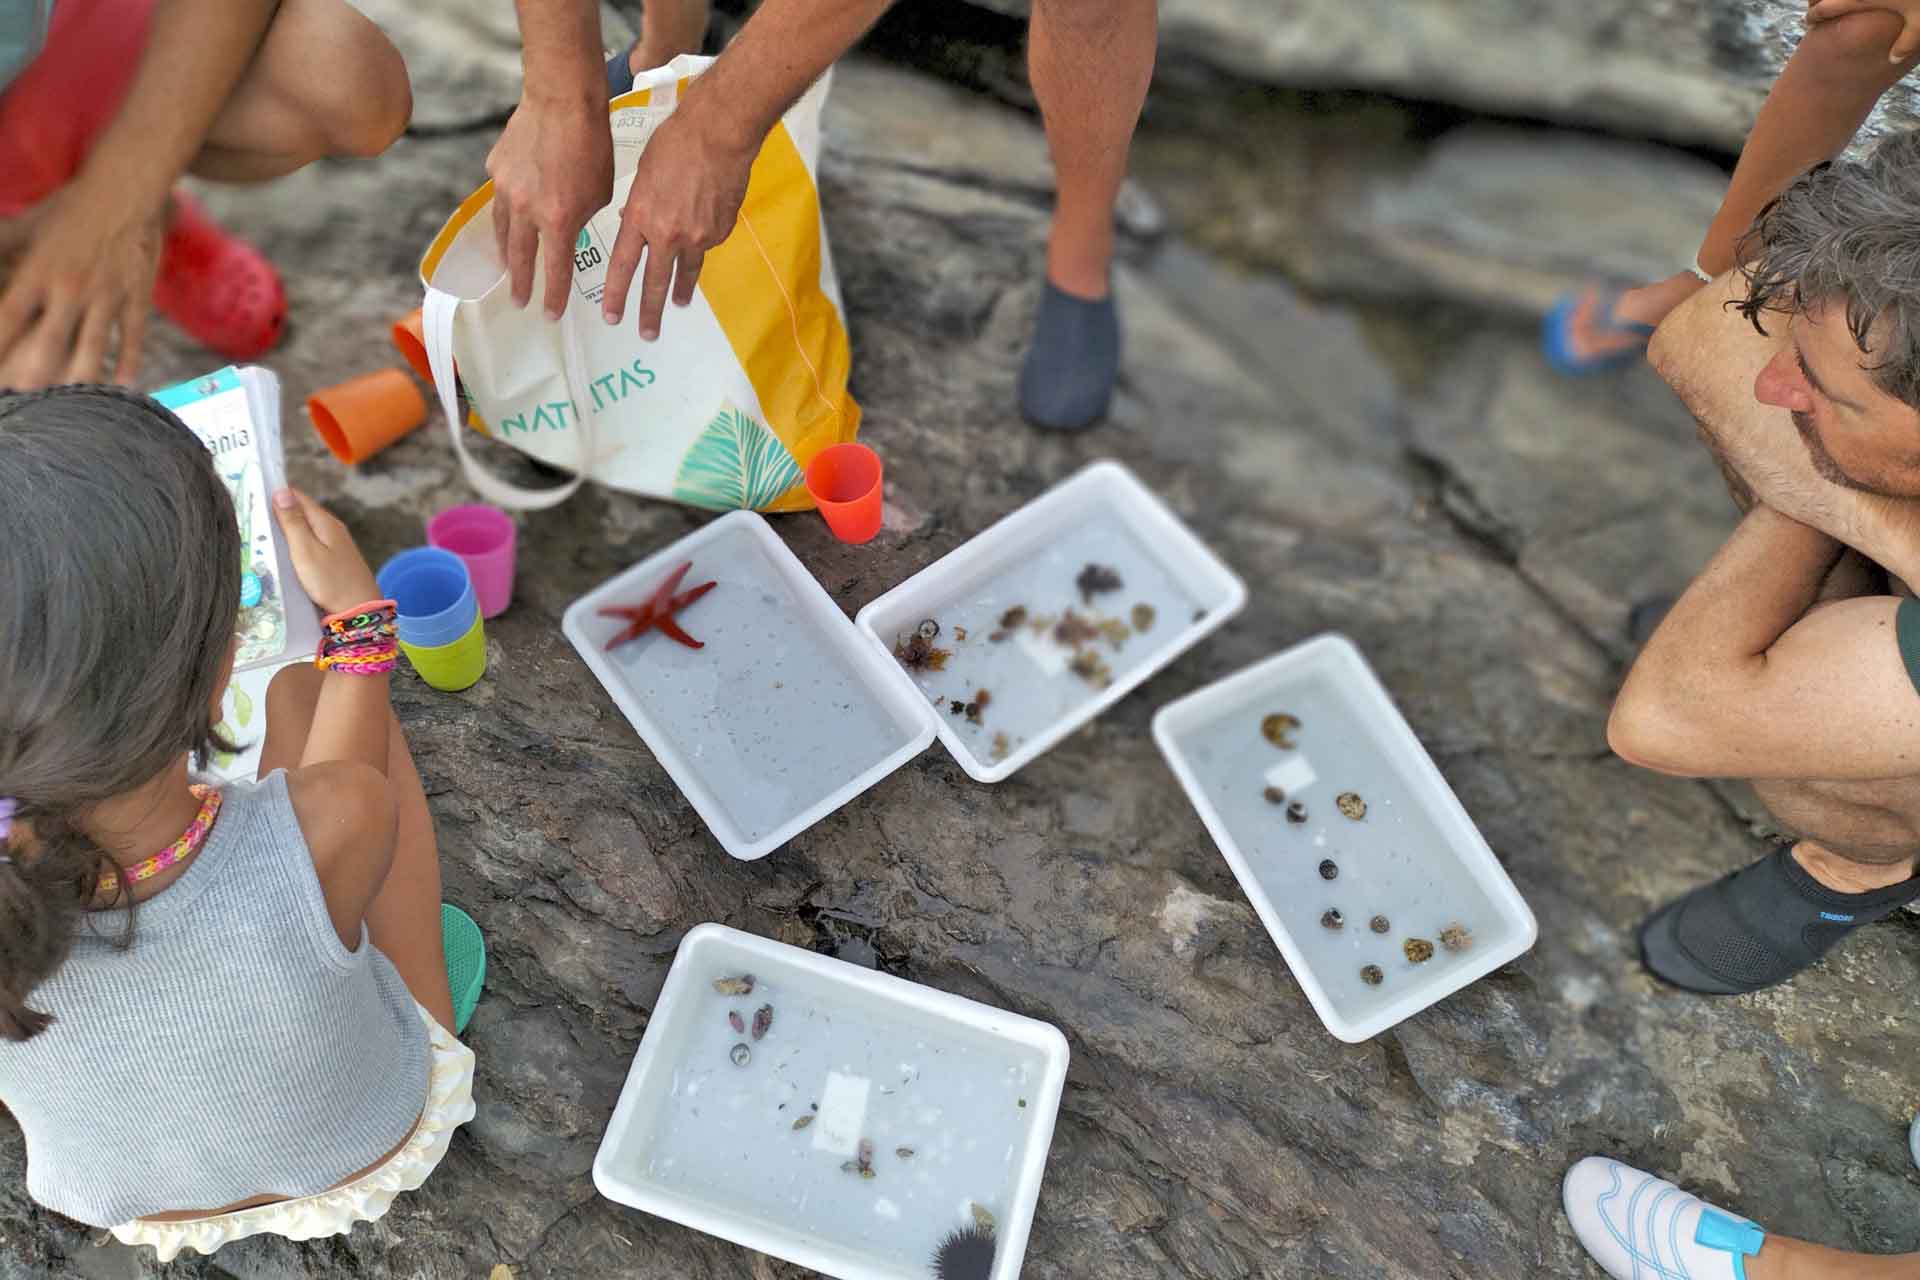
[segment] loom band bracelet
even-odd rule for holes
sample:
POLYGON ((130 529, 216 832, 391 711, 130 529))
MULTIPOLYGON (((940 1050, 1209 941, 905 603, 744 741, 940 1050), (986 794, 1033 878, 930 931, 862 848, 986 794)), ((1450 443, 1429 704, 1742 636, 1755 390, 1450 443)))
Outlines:
POLYGON ((397 666, 397 656, 346 659, 322 659, 319 665, 322 671, 350 675, 377 675, 391 673, 397 666))
POLYGON ((332 669, 341 669, 345 666, 397 659, 399 648, 397 641, 389 641, 374 645, 365 645, 346 648, 337 647, 325 647, 314 657, 315 666, 323 672, 332 669))
POLYGON ((398 655, 399 649, 398 640, 388 639, 382 641, 351 645, 330 645, 317 657, 317 661, 323 661, 357 658, 373 658, 398 655))
POLYGON ((390 599, 379 599, 363 602, 350 608, 327 615, 323 620, 323 626, 330 630, 340 629, 342 624, 372 625, 381 621, 392 621, 397 615, 397 601, 390 599))
POLYGON ((334 650, 322 656, 320 661, 335 663, 351 661, 374 660, 397 656, 398 650, 395 645, 381 645, 377 646, 362 646, 344 650, 334 650))
POLYGON ((368 625, 349 628, 330 629, 329 633, 339 642, 349 642, 382 636, 397 636, 397 626, 392 623, 374 623, 368 625))
POLYGON ((316 663, 347 641, 345 635, 388 626, 395 626, 397 635, 397 603, 389 598, 363 602, 348 609, 329 614, 322 619, 321 635, 315 651, 316 663))
POLYGON ((323 669, 328 665, 345 661, 373 660, 398 655, 398 645, 381 645, 356 647, 349 650, 331 649, 316 656, 315 663, 323 669))
POLYGON ((364 635, 348 638, 338 638, 327 647, 330 653, 356 652, 379 648, 391 648, 399 644, 396 636, 383 636, 370 633, 364 635))
POLYGON ((373 616, 358 618, 346 623, 334 623, 324 629, 337 635, 349 635, 374 632, 394 625, 391 619, 383 619, 377 615, 373 616))
POLYGON ((367 628, 359 631, 336 633, 329 640, 330 647, 338 648, 371 643, 384 643, 398 641, 397 628, 367 628))

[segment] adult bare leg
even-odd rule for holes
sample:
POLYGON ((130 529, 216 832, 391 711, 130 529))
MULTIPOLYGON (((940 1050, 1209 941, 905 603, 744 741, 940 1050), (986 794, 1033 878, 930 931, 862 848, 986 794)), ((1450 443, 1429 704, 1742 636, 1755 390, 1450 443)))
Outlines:
POLYGON ((1157 41, 1157 0, 1035 0, 1029 40, 1030 77, 1040 106, 1056 177, 1056 208, 1046 256, 1048 280, 1077 298, 1099 298, 1107 295, 1114 244, 1114 204, 1126 176, 1131 142, 1153 73, 1157 41))
POLYGON ((1130 145, 1152 75, 1157 43, 1157 0, 1036 0, 1029 35, 1030 76, 1040 105, 1056 176, 1056 206, 1048 243, 1046 279, 1034 340, 1019 380, 1023 412, 1036 425, 1066 430, 1088 426, 1105 415, 1118 371, 1120 334, 1110 295, 1110 272, 1115 243, 1113 206, 1126 175, 1130 145))
POLYGON ((378 156, 404 131, 413 109, 407 72, 402 57, 377 26, 344 0, 283 0, 251 65, 218 115, 203 148, 190 167, 195 175, 222 182, 257 182, 288 174, 324 156, 378 156))

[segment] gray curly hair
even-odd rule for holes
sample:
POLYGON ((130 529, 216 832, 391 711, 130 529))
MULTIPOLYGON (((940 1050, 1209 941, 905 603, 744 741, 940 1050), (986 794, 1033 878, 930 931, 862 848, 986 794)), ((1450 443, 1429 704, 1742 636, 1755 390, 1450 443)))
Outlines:
POLYGON ((1877 360, 1866 366, 1877 386, 1907 404, 1920 409, 1920 129, 1887 137, 1863 160, 1835 160, 1807 171, 1764 209, 1740 244, 1740 258, 1749 296, 1737 308, 1763 333, 1762 315, 1769 311, 1789 315, 1844 301, 1847 325, 1858 348, 1877 360))

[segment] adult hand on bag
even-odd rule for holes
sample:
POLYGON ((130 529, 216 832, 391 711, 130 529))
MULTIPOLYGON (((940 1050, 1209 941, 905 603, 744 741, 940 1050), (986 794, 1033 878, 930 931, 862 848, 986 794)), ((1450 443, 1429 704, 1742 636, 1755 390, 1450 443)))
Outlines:
POLYGON ((657 129, 641 154, 629 194, 622 211, 620 230, 611 254, 602 303, 604 318, 616 325, 624 316, 630 289, 644 250, 646 263, 640 291, 638 329, 644 341, 657 339, 669 291, 679 307, 691 303, 706 252, 726 239, 735 226, 761 138, 746 144, 711 127, 702 104, 713 99, 691 92, 678 110, 657 129))
POLYGON ((498 248, 509 275, 514 304, 524 307, 530 299, 535 263, 544 248, 545 262, 543 312, 556 321, 565 309, 573 268, 576 238, 588 219, 611 200, 613 173, 611 131, 605 103, 588 98, 542 96, 526 93, 488 157, 486 168, 494 183, 493 218, 498 248))

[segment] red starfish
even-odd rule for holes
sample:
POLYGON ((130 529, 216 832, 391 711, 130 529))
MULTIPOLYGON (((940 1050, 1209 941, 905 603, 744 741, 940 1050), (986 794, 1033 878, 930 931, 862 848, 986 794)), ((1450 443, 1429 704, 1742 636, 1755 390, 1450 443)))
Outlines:
POLYGON ((705 595, 718 584, 714 581, 706 582, 677 595, 673 594, 691 567, 689 562, 678 567, 645 604, 634 606, 608 606, 597 611, 602 616, 626 619, 630 625, 605 645, 609 651, 638 637, 651 628, 659 630, 669 638, 692 649, 704 648, 704 642, 694 639, 675 620, 674 616, 705 595))

